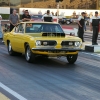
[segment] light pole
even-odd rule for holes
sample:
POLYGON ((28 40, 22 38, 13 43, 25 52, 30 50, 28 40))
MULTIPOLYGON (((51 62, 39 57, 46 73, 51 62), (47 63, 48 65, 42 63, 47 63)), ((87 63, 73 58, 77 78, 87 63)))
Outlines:
POLYGON ((57 22, 58 24, 59 16, 59 2, 57 2, 57 22))
POLYGON ((88 9, 88 0, 86 0, 86 1, 85 5, 86 3, 86 8, 84 9, 88 9))
POLYGON ((59 2, 62 2, 64 0, 55 0, 57 4, 57 22, 58 24, 59 15, 58 11, 59 13, 59 5, 60 7, 59 2))

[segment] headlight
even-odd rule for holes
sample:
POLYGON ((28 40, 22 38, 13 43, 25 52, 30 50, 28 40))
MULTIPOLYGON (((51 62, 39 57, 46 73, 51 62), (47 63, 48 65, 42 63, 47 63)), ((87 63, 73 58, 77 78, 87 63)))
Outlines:
POLYGON ((69 42, 69 46, 72 46, 73 44, 73 42, 69 42))
POLYGON ((48 42, 43 42, 44 47, 45 46, 48 45, 48 42))
POLYGON ((54 41, 44 40, 37 40, 35 44, 37 45, 35 46, 54 46, 58 43, 57 42, 53 40, 54 41))
POLYGON ((75 46, 78 47, 80 46, 80 42, 75 42, 75 46))
POLYGON ((41 46, 41 41, 36 41, 36 46, 41 46))

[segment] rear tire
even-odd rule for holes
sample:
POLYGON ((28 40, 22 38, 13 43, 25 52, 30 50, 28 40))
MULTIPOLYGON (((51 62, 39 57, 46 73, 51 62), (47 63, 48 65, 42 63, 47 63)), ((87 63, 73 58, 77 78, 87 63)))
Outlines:
POLYGON ((31 63, 35 61, 35 56, 32 52, 29 45, 26 45, 25 52, 25 58, 27 62, 31 63))
POLYGON ((67 59, 69 63, 70 64, 74 64, 76 62, 78 55, 79 54, 74 54, 76 55, 67 55, 67 59))

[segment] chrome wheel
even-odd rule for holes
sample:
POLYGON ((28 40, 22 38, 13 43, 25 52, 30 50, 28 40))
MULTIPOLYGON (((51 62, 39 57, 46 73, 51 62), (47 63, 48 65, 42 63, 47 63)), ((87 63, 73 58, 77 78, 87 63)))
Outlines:
POLYGON ((9 55, 13 56, 17 53, 13 51, 10 41, 9 40, 7 47, 9 55))
POLYGON ((29 47, 27 47, 26 54, 26 59, 29 60, 31 56, 31 52, 29 47))
POLYGON ((35 61, 35 56, 32 52, 29 45, 27 45, 25 51, 25 57, 27 62, 31 63, 35 61))
POLYGON ((12 49, 11 44, 9 41, 8 48, 9 53, 12 49))

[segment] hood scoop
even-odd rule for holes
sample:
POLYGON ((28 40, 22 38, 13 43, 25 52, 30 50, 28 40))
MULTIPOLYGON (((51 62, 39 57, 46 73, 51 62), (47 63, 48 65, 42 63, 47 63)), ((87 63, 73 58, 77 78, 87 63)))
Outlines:
POLYGON ((47 33, 42 33, 42 36, 51 37, 65 37, 65 33, 49 33, 45 32, 47 33))

